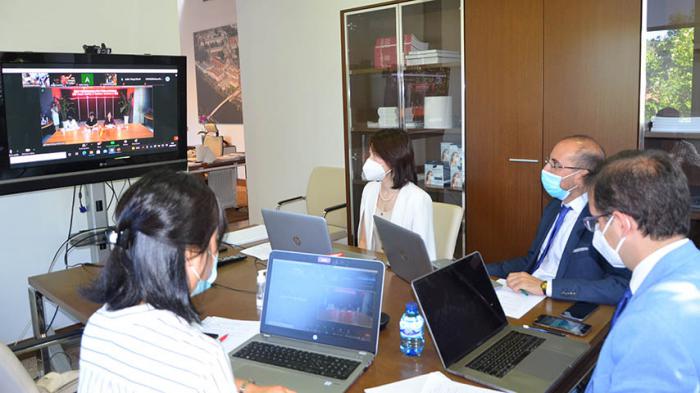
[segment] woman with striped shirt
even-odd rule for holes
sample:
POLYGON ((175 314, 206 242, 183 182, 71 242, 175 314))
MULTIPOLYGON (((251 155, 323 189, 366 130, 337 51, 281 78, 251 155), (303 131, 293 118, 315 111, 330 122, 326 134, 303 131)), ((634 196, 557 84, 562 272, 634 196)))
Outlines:
POLYGON ((190 297, 207 290, 216 279, 217 250, 226 225, 224 216, 212 191, 201 181, 187 174, 159 171, 146 175, 126 191, 116 208, 117 226, 111 239, 115 246, 98 279, 92 286, 83 290, 83 294, 92 301, 105 304, 88 321, 81 341, 79 392, 168 392, 227 392, 292 392, 282 386, 262 387, 248 382, 234 379, 228 358, 220 343, 202 333, 198 327, 199 317, 190 297))

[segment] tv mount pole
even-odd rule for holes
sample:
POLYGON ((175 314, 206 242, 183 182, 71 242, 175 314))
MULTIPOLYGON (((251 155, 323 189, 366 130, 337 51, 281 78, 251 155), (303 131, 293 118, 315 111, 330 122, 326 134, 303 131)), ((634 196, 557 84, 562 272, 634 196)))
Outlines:
MULTIPOLYGON (((108 214, 107 210, 105 184, 102 182, 87 185, 86 200, 85 206, 88 219, 88 229, 106 228, 109 225, 108 214)), ((90 247, 91 259, 92 263, 101 264, 105 263, 110 252, 108 245, 104 242, 99 242, 90 247)))

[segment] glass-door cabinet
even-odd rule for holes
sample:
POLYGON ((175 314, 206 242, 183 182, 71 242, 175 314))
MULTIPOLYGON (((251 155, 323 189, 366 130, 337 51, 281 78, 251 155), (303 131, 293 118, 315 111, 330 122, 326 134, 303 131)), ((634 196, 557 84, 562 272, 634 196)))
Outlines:
MULTIPOLYGON (((345 10, 341 12, 343 55, 343 73, 346 163, 347 177, 349 239, 351 243, 357 244, 360 201, 365 182, 362 178, 362 166, 369 154, 368 141, 372 134, 382 129, 401 129, 406 131, 412 140, 418 177, 418 185, 428 193, 434 202, 450 203, 464 207, 465 201, 464 183, 465 141, 464 101, 465 97, 463 35, 463 0, 418 0, 345 10)), ((465 225, 462 221, 454 256, 464 254, 465 225)))

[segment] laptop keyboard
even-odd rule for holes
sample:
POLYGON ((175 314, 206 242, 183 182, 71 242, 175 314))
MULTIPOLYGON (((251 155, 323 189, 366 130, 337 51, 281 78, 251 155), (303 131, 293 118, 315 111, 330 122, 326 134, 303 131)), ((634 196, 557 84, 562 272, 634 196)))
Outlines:
POLYGON ((299 350, 287 347, 258 342, 251 342, 231 356, 235 357, 250 360, 304 372, 342 380, 347 379, 360 364, 361 362, 316 353, 299 350))
POLYGON ((500 378, 504 376, 512 369, 516 366, 529 354, 544 342, 545 339, 538 337, 513 331, 511 331, 490 347, 483 353, 466 365, 469 368, 500 378))

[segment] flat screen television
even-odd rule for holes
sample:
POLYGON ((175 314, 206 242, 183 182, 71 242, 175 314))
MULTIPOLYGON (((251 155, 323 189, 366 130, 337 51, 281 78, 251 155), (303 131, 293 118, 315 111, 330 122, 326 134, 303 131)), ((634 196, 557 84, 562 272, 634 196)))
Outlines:
POLYGON ((117 55, 15 52, 0 52, 0 195, 98 182, 138 176, 156 168, 186 169, 186 58, 181 56, 117 55))

